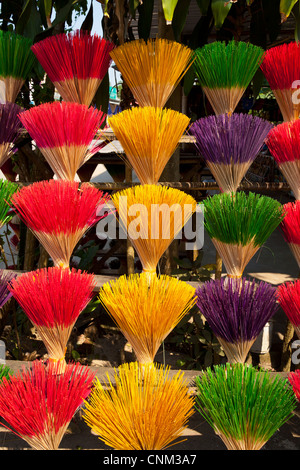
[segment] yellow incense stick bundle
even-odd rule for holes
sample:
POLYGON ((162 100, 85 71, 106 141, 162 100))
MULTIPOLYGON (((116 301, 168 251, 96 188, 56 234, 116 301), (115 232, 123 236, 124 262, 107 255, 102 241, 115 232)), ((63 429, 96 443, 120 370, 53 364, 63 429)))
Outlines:
POLYGON ((143 271, 151 274, 155 274, 157 265, 161 257, 175 237, 179 236, 182 229, 195 211, 197 203, 193 197, 178 189, 157 185, 138 185, 119 192, 112 195, 112 201, 116 207, 118 219, 121 227, 126 231, 129 239, 137 252, 143 267, 143 271))
POLYGON ((161 450, 177 443, 187 426, 188 421, 194 412, 194 398, 190 395, 186 381, 180 371, 170 377, 170 368, 156 367, 149 365, 140 366, 137 362, 121 365, 115 372, 115 385, 107 374, 107 383, 103 385, 96 379, 95 385, 84 407, 83 418, 93 431, 105 444, 116 450, 161 450))
POLYGON ((99 298, 101 303, 115 322, 133 348, 139 363, 149 363, 154 362, 155 356, 162 342, 192 307, 195 303, 195 288, 184 282, 172 277, 163 275, 159 277, 152 275, 149 281, 147 274, 135 274, 128 277, 122 276, 116 280, 105 284, 100 291, 99 298))
POLYGON ((116 48, 109 53, 122 75, 124 80, 131 90, 136 100, 140 106, 146 106, 163 107, 170 96, 186 72, 193 62, 193 51, 188 47, 176 42, 165 39, 149 39, 146 44, 145 40, 140 39, 134 41, 128 42, 116 48))
POLYGON ((167 163, 174 152, 178 144, 190 121, 186 115, 173 110, 147 106, 142 108, 138 107, 127 110, 109 118, 109 123, 113 130, 116 137, 120 142, 127 157, 142 184, 156 184, 158 181, 167 163))

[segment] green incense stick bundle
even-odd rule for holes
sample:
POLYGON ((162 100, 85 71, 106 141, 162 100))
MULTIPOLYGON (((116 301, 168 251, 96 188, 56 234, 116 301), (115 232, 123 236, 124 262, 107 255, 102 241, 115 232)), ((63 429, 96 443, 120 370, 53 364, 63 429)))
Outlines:
POLYGON ((5 84, 5 96, 7 102, 15 102, 17 96, 35 62, 35 57, 31 49, 32 43, 31 39, 22 36, 9 31, 7 32, 0 31, 0 80, 3 80, 5 84))
POLYGON ((4 179, 0 179, 0 228, 10 221, 15 214, 11 212, 10 204, 12 196, 18 191, 18 185, 15 183, 4 179))
POLYGON ((210 367, 200 376, 195 379, 197 389, 196 404, 196 409, 212 427, 217 435, 221 438, 228 450, 260 450, 278 429, 293 416, 293 411, 296 407, 296 399, 287 379, 282 379, 278 374, 273 378, 268 371, 258 370, 252 366, 239 363, 232 365, 228 364, 215 367, 213 371, 210 367))
POLYGON ((204 91, 213 108, 216 115, 233 113, 243 94, 263 61, 264 53, 263 49, 250 43, 232 40, 227 44, 221 41, 216 41, 201 48, 196 49, 195 54, 196 58, 193 64, 195 72, 204 91))
POLYGON ((217 251, 220 255, 224 263, 227 273, 229 277, 237 278, 241 277, 246 266, 258 250, 266 241, 272 233, 284 218, 284 214, 282 206, 278 201, 270 197, 253 193, 236 192, 235 194, 225 193, 215 195, 204 200, 204 225, 217 251))

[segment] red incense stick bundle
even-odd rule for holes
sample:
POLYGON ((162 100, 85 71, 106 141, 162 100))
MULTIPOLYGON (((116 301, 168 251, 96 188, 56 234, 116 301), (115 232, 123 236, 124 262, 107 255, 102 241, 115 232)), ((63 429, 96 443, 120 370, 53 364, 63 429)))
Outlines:
POLYGON ((92 143, 100 127, 105 120, 106 115, 97 109, 76 103, 54 102, 43 104, 32 108, 24 112, 19 116, 22 123, 32 137, 56 176, 60 179, 74 180, 78 169, 92 157, 99 149, 98 136, 94 144, 92 143))
POLYGON ((280 170, 285 178, 294 194, 295 199, 300 199, 300 120, 282 123, 273 128, 269 133, 267 138, 266 143, 271 153, 278 165, 280 170))
POLYGON ((292 121, 299 118, 300 114, 299 84, 300 76, 300 46, 298 42, 293 42, 273 47, 266 51, 261 67, 262 70, 273 92, 283 116, 284 121, 292 121))
POLYGON ((71 33, 61 34, 48 37, 32 46, 32 50, 40 63, 62 97, 64 101, 69 101, 83 104, 90 105, 98 88, 107 72, 111 62, 110 52, 115 48, 113 44, 95 34, 93 35, 86 31, 79 30, 71 33))
POLYGON ((298 369, 294 371, 289 373, 288 375, 288 379, 293 389, 295 396, 299 403, 300 403, 300 369, 298 369))
POLYGON ((11 203, 15 211, 32 231, 36 237, 51 257, 55 266, 68 267, 73 250, 86 232, 90 228, 107 214, 104 210, 110 198, 108 194, 104 193, 88 183, 80 184, 74 181, 50 180, 38 182, 22 188, 12 198, 11 203))
POLYGON ((61 363, 62 371, 65 366, 65 353, 67 345, 71 332, 78 317, 90 301, 93 295, 93 290, 96 284, 94 276, 81 271, 50 267, 22 274, 11 281, 9 289, 37 330, 43 341, 48 353, 50 362, 56 362, 61 363))
POLYGON ((287 317, 293 326, 296 333, 300 340, 300 280, 296 280, 295 282, 288 282, 283 284, 279 286, 277 291, 278 297, 279 302, 281 306, 287 317))
POLYGON ((68 364, 63 374, 56 374, 57 364, 51 364, 48 368, 40 361, 34 361, 29 369, 24 368, 8 378, 4 378, 0 386, 0 416, 8 423, 3 425, 24 440, 35 450, 57 450, 76 411, 90 394, 95 375, 88 367, 78 364, 68 364))
POLYGON ((284 210, 285 217, 281 223, 281 227, 286 241, 290 248, 295 258, 299 268, 300 268, 300 201, 297 201, 288 203, 283 206, 284 210))

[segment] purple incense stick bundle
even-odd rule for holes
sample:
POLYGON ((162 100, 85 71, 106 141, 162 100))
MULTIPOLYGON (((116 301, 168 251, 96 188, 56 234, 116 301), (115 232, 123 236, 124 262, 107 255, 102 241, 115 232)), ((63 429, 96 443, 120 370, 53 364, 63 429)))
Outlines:
POLYGON ((0 104, 0 168, 7 161, 16 150, 15 146, 15 142, 21 130, 22 126, 19 116, 20 112, 22 112, 22 108, 16 104, 9 102, 5 104, 0 104))
POLYGON ((231 115, 225 114, 217 116, 214 115, 199 119, 190 127, 190 133, 196 138, 196 146, 200 154, 205 160, 207 164, 222 192, 236 192, 241 181, 251 165, 260 151, 269 132, 273 127, 271 123, 258 117, 250 115, 235 113, 231 115))
POLYGON ((265 282, 256 283, 255 280, 249 281, 244 278, 238 279, 233 279, 223 278, 220 280, 213 280, 205 283, 196 289, 197 306, 207 321, 210 327, 220 343, 230 363, 244 363, 247 357, 248 352, 265 325, 272 317, 278 309, 276 292, 276 288, 265 282))

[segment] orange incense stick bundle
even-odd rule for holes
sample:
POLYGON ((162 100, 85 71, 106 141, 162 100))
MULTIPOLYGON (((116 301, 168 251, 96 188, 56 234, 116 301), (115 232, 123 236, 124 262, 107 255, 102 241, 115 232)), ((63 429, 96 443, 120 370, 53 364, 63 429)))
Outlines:
POLYGON ((117 211, 117 215, 120 225, 127 234, 137 252, 143 267, 143 271, 150 274, 155 274, 158 263, 161 257, 174 239, 179 234, 186 223, 195 211, 197 204, 193 197, 177 189, 159 185, 138 185, 116 193, 111 196, 112 201, 115 206, 117 211))
POLYGON ((77 409, 81 406, 91 391, 95 375, 88 367, 78 364, 68 364, 63 374, 57 374, 57 364, 50 364, 48 368, 40 361, 34 361, 29 369, 24 368, 8 378, 4 378, 0 386, 0 416, 8 423, 3 425, 29 444, 33 450, 57 450, 77 409))
POLYGON ((55 362, 60 363, 63 371, 65 365, 65 354, 68 340, 75 323, 80 314, 88 304, 93 296, 93 290, 96 284, 94 276, 80 270, 72 270, 55 267, 50 267, 22 274, 16 278, 12 280, 9 286, 9 290, 20 305, 30 320, 36 328, 47 350, 50 362, 55 362))
POLYGON ((296 200, 295 202, 291 202, 284 205, 283 208, 285 216, 281 223, 281 227, 286 241, 290 248, 294 256, 299 268, 300 268, 300 201, 296 200))
POLYGON ((295 199, 300 199, 300 120, 296 120, 291 122, 285 122, 276 126, 269 132, 266 143, 279 168, 294 194, 295 199))
POLYGON ((141 366, 134 362, 119 367, 115 372, 113 384, 107 373, 107 382, 103 386, 97 378, 94 388, 85 403, 83 418, 95 434, 107 445, 116 450, 161 450, 177 444, 187 426, 189 418, 194 414, 194 400, 189 391, 187 382, 180 371, 171 376, 170 369, 159 366, 155 367, 151 364, 141 366))
POLYGON ((64 101, 68 101, 75 102, 89 106, 91 103, 97 90, 106 74, 111 63, 110 53, 114 47, 112 43, 100 37, 96 34, 92 35, 88 32, 79 30, 71 33, 63 33, 48 37, 32 46, 32 50, 36 57, 62 97, 64 101))
POLYGON ((150 39, 146 42, 141 39, 125 43, 113 50, 110 54, 112 58, 130 89, 139 106, 146 106, 163 107, 186 72, 193 62, 193 51, 189 48, 177 42, 164 39, 150 39))
POLYGON ((38 182, 22 188, 12 197, 11 204, 15 211, 32 231, 36 237, 51 257, 55 266, 69 267, 70 259, 76 245, 87 231, 91 227, 107 214, 102 212, 109 200, 109 196, 88 183, 80 184, 74 181, 50 180, 38 182))
POLYGON ((283 116, 284 121, 290 121, 297 120, 300 116, 300 101, 299 97, 300 75, 300 46, 298 42, 292 42, 273 47, 266 51, 263 62, 260 66, 273 92, 283 116))
POLYGON ((164 275, 157 277, 152 275, 149 281, 147 274, 135 274, 128 277, 122 276, 116 280, 104 284, 100 291, 99 296, 100 301, 133 348, 139 363, 152 363, 159 348, 166 337, 192 307, 195 303, 195 289, 188 284, 175 278, 164 275))
POLYGON ((187 116, 174 110, 151 107, 136 107, 117 114, 109 118, 109 123, 122 146, 126 156, 142 184, 156 184, 158 181, 167 163, 174 152, 178 144, 190 121, 187 116))
POLYGON ((32 108, 24 112, 20 115, 20 120, 31 136, 40 150, 56 176, 60 179, 64 179, 73 181, 79 168, 91 158, 99 149, 98 137, 93 145, 93 140, 102 123, 105 121, 106 115, 97 109, 76 103, 56 102, 42 104, 32 108))

